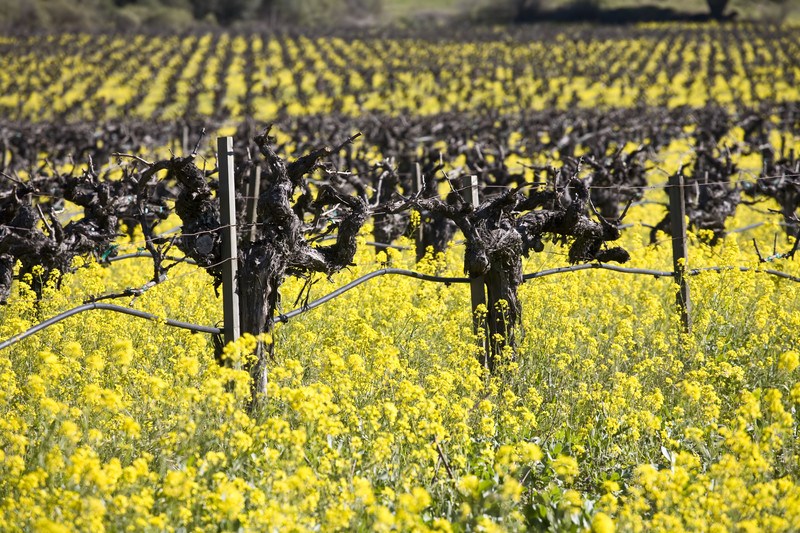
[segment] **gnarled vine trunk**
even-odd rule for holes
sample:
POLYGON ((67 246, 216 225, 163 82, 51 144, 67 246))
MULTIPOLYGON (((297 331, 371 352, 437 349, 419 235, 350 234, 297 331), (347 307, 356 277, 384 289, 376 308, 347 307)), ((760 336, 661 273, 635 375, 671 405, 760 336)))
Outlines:
MULTIPOLYGON (((305 175, 317 168, 318 160, 334 152, 328 148, 317 150, 287 165, 274 151, 267 132, 254 138, 262 156, 262 183, 257 206, 256 238, 251 241, 240 238, 239 247, 237 286, 242 332, 256 336, 272 332, 280 298, 279 289, 287 275, 305 277, 313 273, 332 274, 351 263, 356 251, 356 238, 370 211, 365 199, 341 194, 328 184, 319 185, 315 196, 305 181, 305 175), (313 247, 311 238, 318 230, 324 212, 336 204, 337 219, 328 221, 339 229, 333 245, 313 247), (310 225, 304 222, 306 214, 313 215, 315 223, 310 225)), ((194 259, 210 273, 218 285, 221 280, 221 245, 219 203, 213 196, 206 176, 190 158, 175 158, 166 165, 182 188, 174 207, 183 222, 183 233, 176 244, 188 256, 194 259)), ((268 360, 273 352, 273 345, 260 342, 255 361, 247 363, 246 368, 252 378, 252 401, 266 392, 268 360)))
POLYGON ((525 196, 518 190, 509 190, 483 203, 477 209, 456 196, 449 196, 447 204, 438 198, 412 198, 410 203, 452 220, 464 235, 466 242, 464 266, 466 272, 472 279, 483 276, 487 291, 487 332, 489 349, 486 365, 490 371, 494 369, 497 357, 508 346, 514 349, 516 342, 516 330, 520 322, 521 308, 517 295, 518 288, 523 281, 522 258, 532 250, 539 252, 543 249, 542 241, 545 235, 551 235, 570 247, 568 256, 571 263, 598 261, 626 262, 630 255, 620 247, 604 248, 605 243, 620 238, 620 232, 616 221, 612 223, 601 217, 598 222, 589 217, 589 187, 587 181, 572 177, 564 191, 534 191, 525 196))

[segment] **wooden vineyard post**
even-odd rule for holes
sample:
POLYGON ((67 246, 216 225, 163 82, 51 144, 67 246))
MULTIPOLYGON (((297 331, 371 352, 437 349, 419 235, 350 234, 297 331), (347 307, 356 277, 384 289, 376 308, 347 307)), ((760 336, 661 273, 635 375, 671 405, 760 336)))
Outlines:
MULTIPOLYGON (((473 321, 473 332, 477 334, 482 322, 477 316, 476 311, 479 305, 486 307, 485 276, 470 277, 471 306, 473 321)), ((466 200, 473 208, 477 208, 479 204, 479 200, 478 179, 476 175, 466 177, 462 186, 463 194, 466 200)), ((489 332, 486 328, 486 338, 483 345, 484 350, 488 350, 489 345, 489 332)), ((488 360, 488 351, 484 354, 488 360)))
POLYGON ((8 153, 8 148, 6 139, 4 138, 0 147, 0 171, 6 172, 9 163, 7 159, 8 153))
MULTIPOLYGON (((424 186, 420 164, 417 162, 415 165, 414 188, 414 193, 419 196, 423 192, 424 186)), ((414 233, 415 243, 415 249, 419 250, 422 245, 424 236, 423 235, 423 222, 420 213, 420 219, 419 224, 414 233)))
POLYGON ((685 276, 688 257, 688 253, 686 233, 685 198, 683 172, 682 167, 678 172, 669 177, 669 195, 674 274, 679 285, 677 296, 677 303, 680 311, 683 328, 686 333, 691 332, 691 302, 689 288, 685 276))
POLYGON ((219 176, 219 186, 222 239, 222 289, 223 295, 224 337, 226 343, 237 340, 240 335, 239 299, 237 289, 237 278, 238 256, 235 202, 234 169, 233 137, 218 137, 217 147, 219 176))
POLYGON ((189 129, 187 125, 183 125, 182 132, 182 141, 181 143, 182 153, 185 157, 189 152, 188 144, 189 140, 189 129))
POLYGON ((251 172, 247 190, 246 215, 247 224, 248 224, 245 234, 247 242, 251 242, 255 241, 257 234, 257 203, 260 189, 261 173, 261 166, 255 165, 251 172))

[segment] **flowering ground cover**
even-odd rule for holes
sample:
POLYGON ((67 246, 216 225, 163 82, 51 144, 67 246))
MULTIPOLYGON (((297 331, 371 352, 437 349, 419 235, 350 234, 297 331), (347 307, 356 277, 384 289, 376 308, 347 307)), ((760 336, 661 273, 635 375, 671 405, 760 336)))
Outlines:
MULTIPOLYGON (((528 281, 521 290, 524 331, 518 352, 491 376, 479 365, 472 336, 467 290, 404 278, 375 280, 277 329, 278 350, 267 398, 256 413, 247 412, 248 374, 218 365, 208 336, 177 331, 156 323, 96 312, 61 323, 2 352, 2 528, 44 529, 72 523, 80 529, 263 528, 332 529, 524 529, 535 523, 559 529, 638 530, 712 527, 794 529, 798 522, 794 410, 800 398, 795 333, 800 317, 795 283, 752 272, 706 273, 691 280, 695 308, 693 333, 682 335, 674 305, 673 281, 603 272, 580 272, 528 281)), ((24 286, 2 311, 2 338, 80 301, 83 295, 140 283, 148 275, 146 260, 106 267, 93 264, 69 276, 60 289, 50 286, 39 303, 24 286)), ((170 280, 142 296, 136 307, 165 316, 209 324, 219 320, 220 308, 205 272, 187 265, 170 280)), ((459 249, 415 266, 412 252, 390 251, 388 259, 363 246, 356 266, 314 289, 317 296, 386 262, 427 272, 459 274, 459 249)), ((755 265, 747 239, 730 237, 718 246, 692 246, 692 265, 755 265)), ((668 267, 670 247, 650 247, 635 230, 629 236, 634 266, 668 267)), ((564 259, 548 254, 526 263, 526 272, 559 265, 564 259)), ((224 352, 233 361, 246 357, 253 338, 245 338, 224 352)), ((798 274, 797 264, 781 259, 779 268, 798 274)), ((300 289, 300 282, 287 282, 287 300, 300 289)))
MULTIPOLYGON (((237 369, 252 356, 258 340, 246 335, 216 356, 212 336, 175 329, 161 323, 98 311, 77 315, 0 351, 0 531, 269 531, 681 531, 792 531, 800 529, 797 408, 800 403, 800 284, 764 272, 765 268, 800 277, 798 261, 785 255, 794 243, 774 197, 738 206, 720 234, 696 227, 689 235, 689 268, 724 267, 688 277, 693 303, 691 333, 681 327, 674 279, 594 270, 530 279, 518 289, 522 310, 515 348, 504 351, 492 373, 480 364, 468 288, 384 275, 316 308, 276 326, 266 396, 251 408, 249 373, 237 369)), ((679 122, 686 116, 717 117, 716 103, 738 115, 713 140, 717 157, 728 154, 738 166, 732 184, 762 181, 767 150, 749 150, 748 115, 771 125, 765 142, 788 160, 800 152, 796 99, 796 31, 780 31, 772 37, 751 28, 636 27, 623 47, 611 29, 577 43, 564 37, 520 43, 476 39, 463 46, 427 42, 300 37, 275 39, 219 35, 121 40, 106 36, 3 38, 0 75, 2 113, 19 120, 86 120, 99 107, 107 119, 124 112, 152 120, 213 116, 220 101, 231 117, 312 116, 329 111, 437 114, 444 111, 488 112, 618 104, 684 108, 669 135, 644 152, 642 196, 629 208, 619 243, 630 253, 629 268, 672 270, 671 237, 654 229, 665 213, 664 177, 696 163, 697 137, 706 129, 679 122), (500 58, 490 71, 475 71, 488 56, 500 58), (290 69, 301 53, 309 69, 290 69), (705 66, 697 78, 686 77, 696 63, 705 66), (136 74, 124 84, 105 76, 136 74), (217 84, 221 68, 227 71, 226 84, 217 84)), ((147 257, 107 264, 80 256, 64 275, 37 267, 19 277, 0 311, 0 342, 88 298, 144 285, 153 273, 147 257)), ((335 275, 312 277, 310 301, 386 265, 445 276, 463 276, 464 245, 457 233, 441 253, 429 252, 420 262, 407 236, 376 254, 369 223, 361 231, 353 264, 335 275)), ((161 284, 120 302, 159 316, 208 325, 219 324, 223 311, 209 274, 194 265, 180 263, 161 284)), ((527 183, 535 182, 545 164, 563 167, 591 150, 589 137, 569 149, 559 139, 522 129, 499 143, 519 150, 480 155, 484 163, 500 158, 527 183)), ((529 274, 568 265, 566 250, 549 241, 522 262, 529 274)), ((468 172, 473 153, 447 154, 445 141, 433 139, 446 173, 468 172)), ((306 297, 307 280, 287 278, 281 289, 281 313, 306 297)), ((115 254, 142 249, 142 228, 120 228, 115 254)), ((287 125, 279 133, 281 149, 291 154, 315 140, 295 138, 287 125)), ((552 121, 575 121, 565 139, 592 120, 553 112, 552 121)), ((13 179, 31 180, 47 166, 19 165, 13 179)), ((381 146, 367 138, 360 159, 382 160, 381 146)), ((604 147, 630 153, 647 140, 641 127, 629 144, 604 147)), ((52 158, 63 173, 84 163, 53 152, 52 158)), ((169 149, 155 142, 139 152, 162 157, 169 149)), ((174 215, 157 225, 162 233, 181 223, 174 215)), ((625 120, 595 128, 627 131, 625 120)), ((418 158, 434 149, 420 138, 418 158)), ((15 150, 11 160, 37 155, 15 150)), ((109 180, 121 171, 109 161, 109 180)), ((411 224, 427 222, 416 212, 411 224)))

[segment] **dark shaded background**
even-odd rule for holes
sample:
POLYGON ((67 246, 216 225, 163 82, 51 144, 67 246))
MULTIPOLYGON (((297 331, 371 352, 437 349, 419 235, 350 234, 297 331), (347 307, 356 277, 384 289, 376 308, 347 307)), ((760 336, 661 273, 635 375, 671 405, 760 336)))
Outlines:
POLYGON ((710 19, 729 20, 741 15, 746 18, 767 5, 777 19, 782 20, 797 2, 793 0, 753 0, 749 2, 722 0, 698 0, 690 5, 695 9, 689 13, 685 0, 651 0, 622 6, 611 0, 462 0, 454 1, 426 0, 0 0, 0 32, 140 30, 184 30, 196 27, 284 27, 288 26, 319 27, 384 24, 389 23, 423 24, 442 21, 435 11, 445 7, 446 21, 465 23, 595 22, 615 24, 657 21, 706 20, 710 19), (399 9, 406 14, 405 21, 397 21, 393 15, 399 9))

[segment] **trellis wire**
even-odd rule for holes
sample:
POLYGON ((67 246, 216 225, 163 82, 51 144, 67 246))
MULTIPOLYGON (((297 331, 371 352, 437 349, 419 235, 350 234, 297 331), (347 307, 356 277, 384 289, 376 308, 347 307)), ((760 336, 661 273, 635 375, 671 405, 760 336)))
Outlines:
MULTIPOLYGON (((216 231, 223 231, 231 226, 240 227, 242 232, 251 232, 253 227, 258 226, 258 223, 246 222, 245 223, 223 224, 211 230, 203 230, 193 233, 181 233, 181 236, 195 236, 212 233, 216 231)), ((659 190, 668 191, 671 186, 667 183, 654 184, 656 185, 638 186, 615 185, 611 186, 591 186, 590 189, 659 190)), ((146 240, 133 240, 119 245, 119 249, 129 249, 145 245, 146 240)), ((178 226, 157 234, 153 238, 160 238, 180 232, 182 226, 178 226)), ((800 174, 785 174, 777 176, 763 176, 752 178, 756 181, 771 179, 778 179, 782 177, 796 177, 800 174)), ((402 250, 409 248, 397 245, 367 241, 366 244, 373 246, 389 247, 402 250)), ((698 183, 700 185, 730 185, 734 183, 729 181, 709 181, 698 183)), ((758 227, 754 224, 745 228, 729 231, 730 234, 758 227)), ((453 188, 454 192, 464 192, 470 189, 470 186, 453 188)), ((482 188, 499 188, 508 189, 508 186, 483 185, 482 188)), ((241 196, 245 199, 256 199, 259 197, 241 196)), ((335 238, 335 236, 328 236, 324 240, 335 238)), ((640 205, 639 201, 631 205, 640 205)), ((529 183, 532 187, 535 183, 529 183)), ((757 224, 763 225, 763 222, 757 224)))
MULTIPOLYGON (((688 288, 683 278, 688 275, 697 275, 702 272, 732 270, 763 272, 798 282, 799 278, 778 271, 754 269, 747 267, 708 267, 700 269, 685 270, 686 250, 686 231, 683 213, 684 205, 682 175, 670 176, 670 183, 638 187, 626 187, 640 189, 667 189, 670 193, 671 214, 675 210, 672 232, 674 241, 681 240, 680 248, 673 241, 673 249, 676 253, 672 272, 614 266, 600 263, 592 263, 552 269, 524 275, 522 279, 532 279, 545 276, 590 269, 603 269, 624 273, 676 278, 681 285, 678 300, 685 328, 688 332, 690 322, 688 288)), ((218 156, 220 160, 220 183, 222 222, 219 227, 206 232, 222 231, 227 250, 223 259, 226 280, 223 284, 224 300, 225 337, 227 342, 238 338, 238 303, 236 299, 236 248, 237 234, 233 187, 232 137, 220 137, 218 141, 218 156), (224 154, 226 165, 221 164, 224 154)), ((363 276, 319 299, 291 312, 279 315, 274 321, 286 322, 290 319, 338 297, 351 289, 376 277, 390 274, 410 276, 426 281, 445 283, 471 283, 473 314, 477 305, 486 301, 482 279, 434 276, 401 269, 387 268, 363 276)), ((160 320, 156 315, 116 305, 91 302, 57 315, 0 344, 0 350, 76 314, 94 309, 105 309, 154 320, 160 320)), ((477 176, 466 176, 467 186, 459 188, 459 192, 468 192, 467 200, 475 209, 479 206, 477 176)), ((204 326, 168 319, 164 322, 171 326, 219 335, 223 330, 215 327, 204 326)), ((251 238, 256 220, 251 216, 243 226, 247 226, 246 236, 251 238)), ((116 259, 148 256, 140 251, 134 254, 127 254, 116 259)), ((257 189, 252 183, 246 199, 255 200, 253 193, 257 189)), ((179 227, 161 235, 181 231, 179 227)), ((770 179, 765 175, 755 179, 770 179)), ((477 331, 478 322, 472 324, 477 331)), ((621 188, 618 186, 596 188, 621 188)))
MULTIPOLYGON (((203 333, 222 334, 223 330, 217 327, 198 325, 172 319, 166 319, 150 313, 118 305, 93 302, 70 309, 0 343, 0 349, 6 348, 71 316, 95 309, 112 311, 150 320, 161 321, 166 325, 203 333)), ((437 276, 408 270, 392 268, 385 268, 364 275, 322 297, 299 308, 276 316, 273 322, 285 323, 289 320, 326 303, 342 295, 352 289, 372 279, 385 275, 399 275, 415 278, 423 281, 447 284, 465 284, 471 282, 470 278, 437 276)), ((676 277, 674 272, 625 267, 601 263, 585 264, 561 267, 525 274, 522 279, 527 280, 572 272, 595 269, 600 269, 635 275, 645 275, 657 278, 668 277, 676 277)), ((800 278, 789 274, 771 269, 762 269, 740 266, 716 266, 692 269, 685 272, 685 276, 696 276, 706 272, 717 272, 734 271, 764 273, 800 283, 800 278)))
POLYGON ((84 304, 59 314, 35 326, 0 343, 0 350, 8 347, 34 334, 58 323, 74 315, 95 309, 112 311, 150 320, 157 321, 162 321, 167 325, 196 332, 215 334, 219 334, 223 331, 217 327, 199 325, 172 319, 165 319, 154 314, 118 305, 95 302, 84 304))

